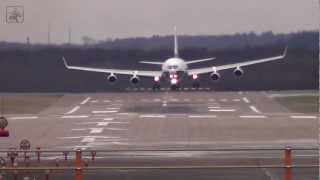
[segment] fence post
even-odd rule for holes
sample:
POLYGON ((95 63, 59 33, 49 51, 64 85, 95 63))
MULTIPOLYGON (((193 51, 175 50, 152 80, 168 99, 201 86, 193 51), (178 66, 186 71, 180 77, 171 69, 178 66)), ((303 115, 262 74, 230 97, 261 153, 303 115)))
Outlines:
POLYGON ((37 154, 37 161, 40 162, 40 152, 41 148, 39 147, 35 148, 37 149, 36 156, 37 154))
POLYGON ((285 170, 285 177, 284 175, 285 180, 292 180, 292 161, 293 163, 292 158, 292 151, 291 147, 286 147, 285 152, 284 162, 285 170))
POLYGON ((76 150, 75 167, 76 165, 75 176, 76 180, 83 180, 82 167, 82 153, 80 149, 76 150))

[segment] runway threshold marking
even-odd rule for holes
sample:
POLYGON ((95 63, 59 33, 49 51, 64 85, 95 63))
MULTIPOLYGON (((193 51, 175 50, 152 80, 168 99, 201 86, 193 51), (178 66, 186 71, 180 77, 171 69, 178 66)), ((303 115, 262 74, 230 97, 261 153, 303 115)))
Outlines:
POLYGON ((207 111, 212 112, 235 112, 235 109, 210 109, 207 111))
POLYGON ((64 114, 71 114, 79 110, 80 108, 80 106, 75 106, 74 108, 64 114))
POLYGON ((245 103, 250 103, 249 99, 246 97, 244 97, 242 98, 245 103))
POLYGON ((317 119, 317 116, 290 116, 290 118, 297 119, 317 119))
POLYGON ((192 118, 215 118, 218 116, 214 115, 190 115, 187 117, 192 118))
POLYGON ((87 118, 90 116, 84 115, 70 115, 68 116, 63 116, 60 118, 65 119, 69 119, 82 118, 87 118))
POLYGON ((256 113, 262 113, 254 106, 249 106, 252 111, 256 113))
POLYGON ((36 119, 40 118, 37 116, 26 116, 22 117, 12 117, 8 119, 10 120, 25 120, 36 119))
POLYGON ((145 115, 140 115, 139 118, 166 118, 166 115, 162 115, 158 114, 160 115, 154 114, 147 114, 145 115))
POLYGON ((91 98, 92 97, 88 97, 79 104, 83 105, 86 104, 91 98))
POLYGON ((240 118, 249 118, 247 119, 254 118, 252 119, 259 118, 268 118, 266 116, 262 115, 242 115, 244 116, 240 116, 240 118))

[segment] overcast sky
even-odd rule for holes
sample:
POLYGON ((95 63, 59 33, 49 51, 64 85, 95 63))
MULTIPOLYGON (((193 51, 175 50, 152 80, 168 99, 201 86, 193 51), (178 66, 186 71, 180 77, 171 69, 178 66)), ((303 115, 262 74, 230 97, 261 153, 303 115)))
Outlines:
POLYGON ((318 19, 319 15, 318 0, 0 0, 0 16, 1 20, 0 29, 0 40, 25 42, 27 36, 30 36, 31 42, 39 42, 43 43, 47 42, 48 22, 51 22, 51 40, 55 43, 67 42, 68 32, 68 27, 72 27, 72 38, 74 43, 81 43, 81 37, 85 35, 101 40, 108 38, 118 38, 142 36, 163 35, 172 34, 173 26, 176 25, 180 34, 193 35, 203 34, 208 35, 231 34, 239 32, 248 32, 253 31, 257 32, 272 31, 277 33, 282 32, 294 32, 302 30, 310 30, 318 28, 318 19), (24 6, 25 21, 21 24, 5 24, 6 6, 19 5, 24 6))

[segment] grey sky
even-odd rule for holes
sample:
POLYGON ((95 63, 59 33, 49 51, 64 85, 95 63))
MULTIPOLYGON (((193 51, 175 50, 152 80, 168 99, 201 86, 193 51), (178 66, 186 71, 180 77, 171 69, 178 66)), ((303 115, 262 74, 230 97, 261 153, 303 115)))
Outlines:
POLYGON ((309 30, 318 28, 318 0, 0 0, 1 15, 0 40, 15 41, 24 41, 29 34, 32 42, 39 42, 43 43, 47 41, 47 30, 48 22, 51 21, 52 31, 51 36, 52 42, 61 43, 67 41, 68 27, 70 25, 73 31, 73 42, 80 43, 82 36, 87 35, 96 39, 100 40, 108 38, 119 38, 135 36, 140 36, 165 35, 172 34, 173 26, 176 25, 180 34, 194 35, 199 34, 215 35, 222 34, 232 34, 238 32, 247 32, 251 31, 260 32, 268 31, 281 32, 290 32, 302 30, 309 30), (23 5, 25 12, 25 22, 22 24, 5 24, 5 10, 7 5, 23 5))

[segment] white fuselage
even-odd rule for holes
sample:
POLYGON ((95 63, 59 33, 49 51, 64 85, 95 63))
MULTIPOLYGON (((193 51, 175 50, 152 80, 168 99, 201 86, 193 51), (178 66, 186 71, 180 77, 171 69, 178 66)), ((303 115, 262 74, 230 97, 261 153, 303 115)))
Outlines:
POLYGON ((163 64, 162 67, 162 71, 165 73, 171 74, 173 75, 178 73, 179 72, 186 72, 188 68, 187 64, 186 63, 183 59, 174 57, 174 58, 167 59, 163 64))
POLYGON ((172 57, 174 58, 170 58, 165 61, 162 66, 163 77, 166 79, 168 78, 169 79, 171 84, 178 84, 184 77, 187 71, 188 67, 186 62, 182 59, 177 57, 172 57))

